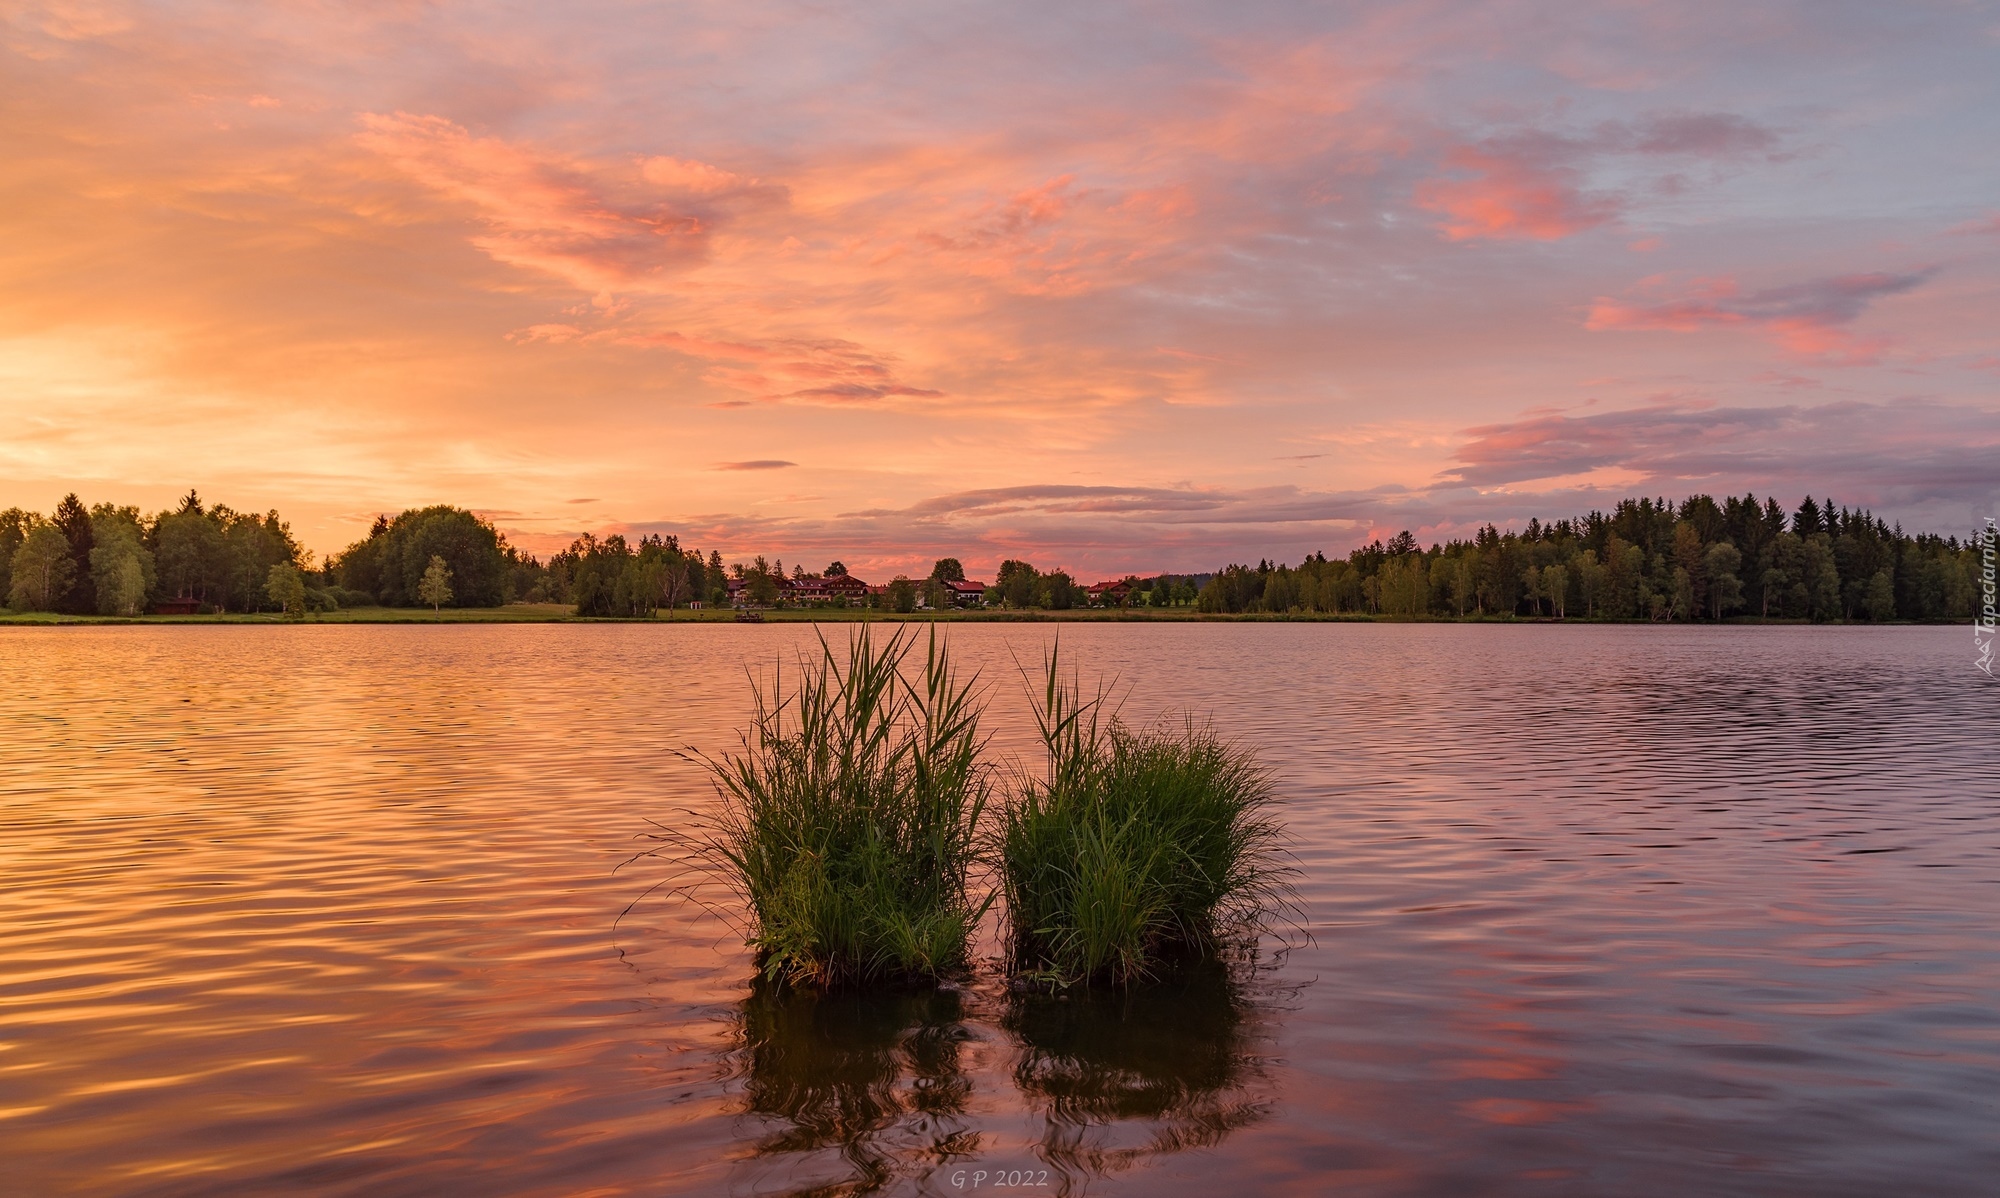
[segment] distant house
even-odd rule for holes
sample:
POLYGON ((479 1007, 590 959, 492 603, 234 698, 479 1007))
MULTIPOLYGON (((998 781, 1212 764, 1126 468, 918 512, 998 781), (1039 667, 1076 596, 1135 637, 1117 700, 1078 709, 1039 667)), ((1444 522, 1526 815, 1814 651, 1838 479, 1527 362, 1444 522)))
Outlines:
POLYGON ((851 602, 862 602, 871 589, 865 582, 848 574, 831 575, 821 580, 829 597, 845 597, 851 602))
POLYGON ((971 580, 946 581, 945 586, 950 593, 954 605, 960 607, 971 607, 983 605, 987 584, 971 580))
POLYGON ((781 580, 780 594, 791 601, 803 603, 828 601, 832 596, 826 585, 826 579, 818 576, 801 576, 786 580, 781 580))
POLYGON ((1118 580, 1101 582, 1086 588, 1092 604, 1111 607, 1121 606, 1134 588, 1137 579, 1127 578, 1118 580))
POLYGON ((844 598, 851 603, 860 601, 870 591, 866 584, 853 576, 844 574, 830 576, 808 575, 776 580, 778 595, 785 601, 801 604, 830 603, 844 598))
POLYGON ((197 615, 200 605, 200 600, 188 597, 159 600, 152 605, 151 612, 158 615, 197 615))
MULTIPOLYGON (((871 585, 850 574, 773 578, 779 602, 803 604, 846 602, 854 606, 866 605, 871 597, 886 599, 890 591, 889 584, 871 585)), ((987 583, 970 580, 944 582, 952 604, 957 607, 983 606, 987 583)), ((747 589, 750 578, 731 578, 724 580, 730 606, 742 608, 748 604, 747 589)), ((918 581, 915 585, 917 602, 920 607, 925 606, 925 585, 918 581)))

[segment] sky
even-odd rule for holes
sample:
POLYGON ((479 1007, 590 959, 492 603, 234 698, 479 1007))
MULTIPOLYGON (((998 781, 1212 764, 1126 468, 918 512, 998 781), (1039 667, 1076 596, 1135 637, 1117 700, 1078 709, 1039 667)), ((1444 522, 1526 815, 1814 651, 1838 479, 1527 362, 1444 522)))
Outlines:
POLYGON ((1581 513, 1628 495, 1823 494, 1917 530, 1964 535, 2000 502, 2000 3, 1875 3, 1042 3, 148 3, 0 1, 0 503, 48 511, 64 493, 158 509, 190 489, 243 510, 278 509, 320 555, 361 537, 376 513, 446 502, 483 512, 517 544, 544 553, 583 532, 672 533, 699 549, 886 574, 958 555, 977 576, 1008 556, 1095 577, 1335 553, 1409 527, 1424 541, 1581 513))

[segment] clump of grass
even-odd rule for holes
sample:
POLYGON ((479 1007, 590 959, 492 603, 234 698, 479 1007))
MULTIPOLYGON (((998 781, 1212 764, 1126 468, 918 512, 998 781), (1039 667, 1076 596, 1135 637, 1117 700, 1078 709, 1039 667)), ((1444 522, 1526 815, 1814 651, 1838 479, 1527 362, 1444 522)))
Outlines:
POLYGON ((1247 752, 1193 721, 1147 733, 1131 730, 1107 709, 1103 691, 1087 699, 1075 677, 1064 678, 1051 651, 1037 721, 1048 759, 1046 777, 1025 779, 1001 810, 998 851, 1015 972, 1065 985, 1079 981, 1128 982, 1153 975, 1171 959, 1208 956, 1230 932, 1256 929, 1285 904, 1288 886, 1279 824, 1268 814, 1273 795, 1268 777, 1247 752))
POLYGON ((817 985, 932 979, 963 965, 973 929, 986 908, 973 903, 967 883, 989 787, 974 680, 960 681, 933 629, 919 680, 906 679, 904 666, 917 641, 902 630, 878 645, 864 626, 852 636, 845 671, 822 636, 817 658, 801 658, 798 685, 788 693, 780 676, 769 695, 757 687, 754 717, 740 752, 710 763, 722 802, 720 814, 699 845, 747 903, 750 917, 746 942, 754 946, 767 979, 817 985))

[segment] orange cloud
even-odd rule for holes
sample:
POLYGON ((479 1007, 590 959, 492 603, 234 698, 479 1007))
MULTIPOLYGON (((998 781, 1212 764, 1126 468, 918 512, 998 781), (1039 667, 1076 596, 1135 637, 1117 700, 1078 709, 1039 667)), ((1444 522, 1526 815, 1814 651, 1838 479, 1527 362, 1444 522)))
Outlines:
POLYGON ((585 290, 600 291, 634 284, 698 261, 706 251, 713 225, 728 211, 711 201, 729 195, 771 199, 769 192, 709 164, 656 157, 628 164, 601 164, 487 137, 477 137, 444 117, 400 113, 362 115, 358 144, 388 161, 429 190, 470 210, 486 229, 471 241, 498 262, 544 272, 585 290))

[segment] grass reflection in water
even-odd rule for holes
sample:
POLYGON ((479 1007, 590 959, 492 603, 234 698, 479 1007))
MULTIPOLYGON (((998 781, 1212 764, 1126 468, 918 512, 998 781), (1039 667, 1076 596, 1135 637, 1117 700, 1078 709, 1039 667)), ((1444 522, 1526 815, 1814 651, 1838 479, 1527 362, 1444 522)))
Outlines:
POLYGON ((971 1038, 960 994, 949 990, 819 992, 759 981, 741 1005, 737 1060, 745 1078, 745 1111, 774 1121, 769 1131, 755 1140, 754 1155, 787 1168, 780 1192, 804 1196, 873 1193, 900 1179, 922 1180, 945 1164, 975 1152, 980 1142, 963 1117, 973 1088, 962 1057, 971 1038))
POLYGON ((1271 997, 1259 991, 1265 972, 1239 963, 1190 965, 1147 985, 1071 990, 1067 998, 1044 990, 997 995, 988 990, 819 991, 758 981, 740 1006, 733 1063, 743 1082, 743 1111, 766 1122, 753 1138, 751 1176, 739 1180, 748 1193, 825 1196, 949 1190, 949 1172, 1009 1158, 1046 1165, 1049 1195, 1081 1193, 1092 1178, 1120 1173, 1169 1155, 1215 1145, 1272 1112, 1278 1095, 1267 1066, 1271 997), (975 1130, 975 1076, 980 1087, 1011 1084, 1035 1119, 1030 1142, 1009 1144, 975 1130), (987 1047, 1008 1041, 1012 1062, 987 1047))
POLYGON ((1277 1097, 1260 1048, 1267 1039, 1265 1006, 1249 992, 1254 973, 1213 962, 1178 970, 1153 983, 1135 987, 1075 991, 1066 999, 1040 992, 1011 995, 1001 1024, 1019 1046, 1012 1080, 1043 1121, 1038 1153, 1051 1169, 1058 1194, 1080 1191, 1089 1178, 1120 1172, 1166 1155, 1217 1145, 1236 1130, 1268 1116, 1277 1097))

